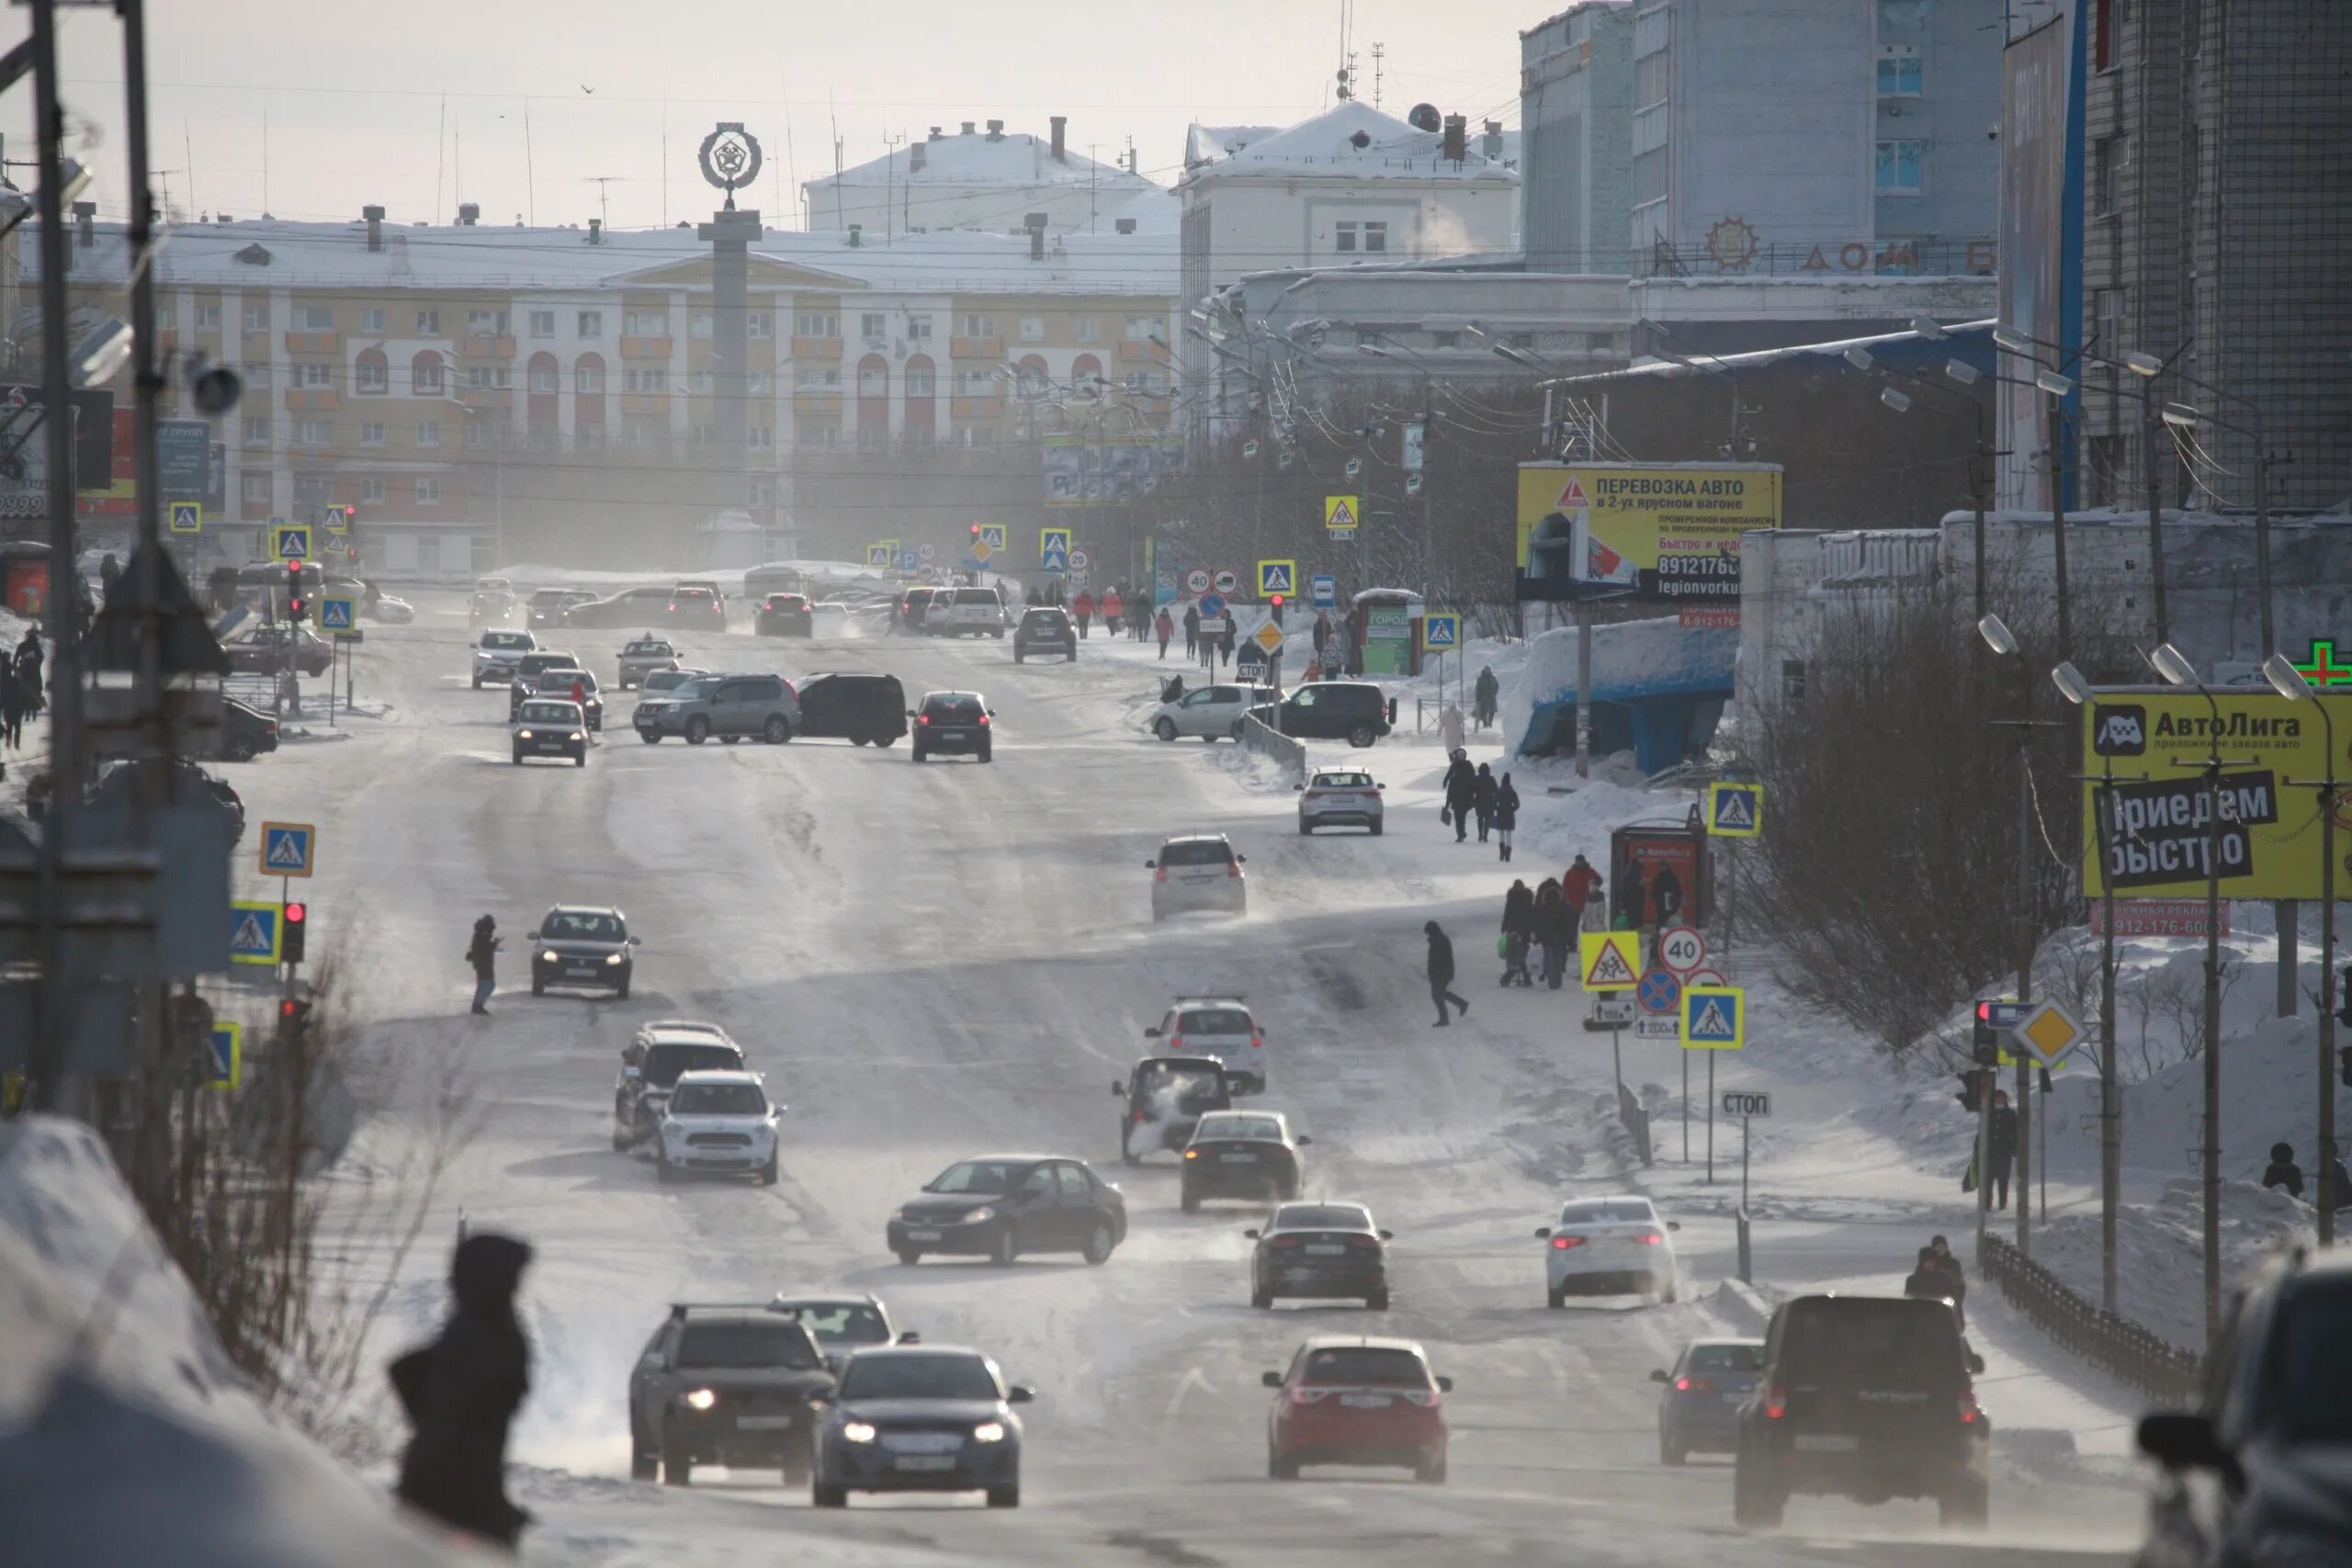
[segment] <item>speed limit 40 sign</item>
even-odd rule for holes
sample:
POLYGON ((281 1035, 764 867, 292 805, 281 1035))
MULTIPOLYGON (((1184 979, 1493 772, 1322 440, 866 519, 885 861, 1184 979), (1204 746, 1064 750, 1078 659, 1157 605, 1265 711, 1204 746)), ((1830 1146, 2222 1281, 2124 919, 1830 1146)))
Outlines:
POLYGON ((1700 932, 1690 927, 1675 927, 1665 931, 1658 939, 1657 954, 1662 966, 1679 975, 1686 976, 1699 968, 1705 960, 1706 949, 1700 932))

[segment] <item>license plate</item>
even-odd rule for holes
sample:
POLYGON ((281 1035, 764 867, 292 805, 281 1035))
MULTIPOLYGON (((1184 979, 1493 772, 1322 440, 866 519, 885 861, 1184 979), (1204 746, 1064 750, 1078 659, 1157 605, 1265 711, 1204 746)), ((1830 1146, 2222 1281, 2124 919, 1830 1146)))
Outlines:
POLYGON ((1342 1244, 1309 1244, 1303 1249, 1308 1256, 1324 1257, 1335 1257, 1343 1255, 1346 1249, 1342 1244))
POLYGON ((787 1428, 793 1425, 792 1417, 780 1416, 740 1416, 735 1423, 740 1430, 775 1430, 787 1428))
POLYGON ((1851 1452, 1859 1450, 1859 1440, 1857 1437, 1849 1435, 1811 1435, 1800 1434, 1795 1438, 1794 1446, 1798 1451, 1823 1452, 1851 1452))
POLYGON ((566 965, 566 974, 585 977, 594 976, 598 972, 597 966, 592 964, 576 964, 566 965))
POLYGON ((949 1455, 932 1456, 922 1455, 901 1455, 895 1460, 896 1468, 902 1471, 927 1472, 946 1472, 954 1469, 956 1463, 956 1456, 949 1455))
POLYGON ((943 729, 936 733, 936 739, 946 740, 962 740, 969 739, 969 733, 966 731, 943 729))
POLYGON ((1342 1396, 1340 1402, 1344 1407, 1363 1409, 1388 1408, 1393 1403, 1392 1396, 1374 1394, 1347 1394, 1342 1396))
POLYGON ((1220 1157, 1224 1163, 1250 1164, 1256 1163, 1257 1157, 1254 1154, 1245 1153, 1225 1153, 1220 1157))
POLYGON ((913 1241, 936 1241, 942 1239, 942 1232, 935 1230, 910 1230, 906 1234, 908 1239, 913 1241))

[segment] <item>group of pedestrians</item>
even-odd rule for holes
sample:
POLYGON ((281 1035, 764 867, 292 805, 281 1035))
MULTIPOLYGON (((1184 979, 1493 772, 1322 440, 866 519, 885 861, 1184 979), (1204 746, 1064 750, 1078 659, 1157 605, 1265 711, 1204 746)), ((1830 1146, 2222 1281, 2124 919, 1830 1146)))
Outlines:
MULTIPOLYGON (((2301 1199, 2305 1196, 2305 1177, 2294 1158, 2292 1145, 2283 1142, 2272 1145, 2269 1162, 2261 1181, 2264 1188, 2283 1190, 2291 1197, 2301 1199)), ((2332 1187, 2330 1195, 2333 1208, 2339 1212, 2352 1208, 2352 1173, 2348 1173, 2335 1143, 2325 1145, 2332 1187)), ((2317 1195, 2314 1191, 2312 1201, 2317 1202, 2317 1195)))
POLYGON ((1586 911, 1597 905, 1602 879, 1580 853, 1560 878, 1544 877, 1533 890, 1516 879, 1505 896, 1498 946, 1505 962, 1501 985, 1532 987, 1535 983, 1529 963, 1540 956, 1542 979, 1547 989, 1559 989, 1568 972, 1568 956, 1585 919, 1586 911))
POLYGON ((1952 1252, 1945 1236, 1938 1235, 1917 1250, 1914 1270, 1904 1280, 1903 1293, 1907 1297, 1943 1300, 1951 1302, 1962 1330, 1966 1328, 1964 1304, 1968 1286, 1959 1259, 1952 1252))
POLYGON ((1512 857, 1512 836, 1521 802, 1508 772, 1497 777, 1488 763, 1470 764, 1465 750, 1455 747, 1443 781, 1444 804, 1441 813, 1441 823, 1453 826, 1457 842, 1465 842, 1474 819, 1479 843, 1498 842, 1499 859, 1508 863, 1512 857))
POLYGON ((44 711, 43 684, 44 650, 37 630, 28 627, 12 654, 0 653, 0 736, 11 749, 21 748, 23 725, 44 711))

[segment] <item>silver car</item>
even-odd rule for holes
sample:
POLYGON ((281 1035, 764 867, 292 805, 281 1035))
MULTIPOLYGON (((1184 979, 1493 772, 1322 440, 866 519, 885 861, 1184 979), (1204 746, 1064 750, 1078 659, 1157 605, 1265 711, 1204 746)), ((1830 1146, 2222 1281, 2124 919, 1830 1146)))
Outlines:
POLYGON ((473 652, 471 671, 471 684, 476 691, 487 682, 508 683, 525 655, 539 650, 534 636, 527 631, 492 629, 482 634, 473 652))
POLYGON ((1246 914, 1247 886, 1242 867, 1247 858, 1234 852, 1224 834, 1200 834, 1174 837, 1165 842, 1158 856, 1143 863, 1155 874, 1151 890, 1153 919, 1160 920, 1172 914, 1206 910, 1238 915, 1246 914))
POLYGON ((780 745, 791 739, 801 727, 798 696, 790 682, 775 674, 731 673, 704 676, 676 687, 663 698, 641 698, 633 716, 633 725, 640 739, 650 745, 674 735, 695 746, 714 737, 729 745, 750 737, 780 745))
POLYGON ((1298 833, 1310 836, 1318 828, 1328 826, 1355 826, 1366 828, 1372 836, 1383 835, 1385 810, 1381 785, 1363 772, 1350 770, 1322 770, 1315 772, 1298 789, 1298 833))
POLYGON ((677 669, 677 649, 669 641, 648 633, 625 644, 617 658, 617 684, 622 691, 641 685, 645 676, 652 671, 677 669))
POLYGON ((671 668, 650 671, 639 682, 639 697, 665 695, 691 681, 707 676, 712 672, 699 668, 671 668))

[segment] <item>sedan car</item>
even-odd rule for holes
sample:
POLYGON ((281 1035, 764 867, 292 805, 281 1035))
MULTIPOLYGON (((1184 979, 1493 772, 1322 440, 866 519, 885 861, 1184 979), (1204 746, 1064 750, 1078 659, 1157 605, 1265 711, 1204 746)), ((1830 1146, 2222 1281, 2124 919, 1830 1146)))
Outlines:
POLYGON ((520 603, 509 588, 478 586, 469 601, 469 614, 470 626, 495 626, 507 624, 517 618, 522 611, 520 603))
POLYGON ((230 761, 247 761, 278 748, 280 739, 277 720, 245 704, 232 699, 224 699, 221 705, 221 757, 230 761))
POLYGON ((759 601, 754 618, 754 635, 764 636, 809 637, 813 636, 814 613, 810 603, 805 594, 794 592, 771 592, 759 601))
POLYGON ((534 944, 531 974, 533 995, 541 996, 550 985, 612 990, 619 999, 628 997, 633 972, 633 950, 642 940, 628 932, 625 916, 613 907, 559 906, 551 909, 528 937, 534 944))
POLYGON ((1764 1344, 1760 1339, 1696 1339, 1685 1348, 1671 1369, 1653 1371, 1650 1381, 1663 1385, 1657 1412, 1660 1462, 1679 1466, 1690 1451, 1735 1453, 1738 1446, 1738 1409, 1757 1384, 1763 1363, 1764 1344))
POLYGON ((1079 1253, 1091 1265, 1105 1262, 1127 1233, 1125 1198, 1080 1160, 1047 1156, 989 1156, 958 1161, 891 1213, 886 1228, 887 1245, 903 1264, 913 1265, 929 1254, 979 1256, 1007 1267, 1025 1253, 1079 1253))
POLYGON ((869 1347, 897 1344, 920 1344, 922 1336, 898 1325, 883 1300, 871 1294, 778 1293, 767 1309, 794 1318, 812 1334, 831 1370, 841 1371, 851 1355, 869 1347))
POLYGON ((1263 1384, 1278 1392, 1268 1419, 1268 1474, 1274 1480, 1295 1480, 1303 1465, 1396 1466, 1410 1469, 1420 1483, 1442 1483, 1446 1480, 1450 1433, 1442 1398, 1453 1388, 1451 1379, 1432 1374, 1423 1348, 1411 1340, 1334 1336, 1310 1339, 1297 1350, 1287 1372, 1265 1371, 1263 1384))
POLYGON ((624 691, 641 685, 644 676, 656 671, 678 668, 677 649, 669 640, 646 634, 625 644, 616 659, 616 684, 624 691))
POLYGON ((913 719, 911 758, 918 764, 939 753, 973 754, 980 763, 991 762, 994 712, 978 693, 934 692, 926 694, 920 707, 907 716, 913 719))
POLYGON ((759 1307, 677 1303, 641 1352, 629 1380, 628 1401, 633 1479, 651 1480, 658 1467, 665 1485, 688 1485, 696 1463, 741 1469, 775 1466, 786 1484, 799 1484, 808 1478, 819 1406, 832 1393, 836 1382, 809 1330, 788 1314, 759 1307))
POLYGON ((402 625, 413 623, 416 613, 413 605, 407 601, 393 595, 378 593, 368 601, 365 613, 371 618, 384 625, 402 625))
POLYGON ((810 1501, 817 1507, 842 1507, 850 1492, 984 1492, 989 1507, 1013 1508, 1019 1505, 1022 1424, 1011 1406, 1034 1401, 1034 1392, 1023 1384, 1007 1386, 995 1362, 976 1350, 957 1348, 891 1346, 860 1349, 849 1358, 817 1433, 810 1501))
POLYGON ((1385 810, 1381 785, 1362 771, 1317 770, 1299 787, 1298 830, 1302 836, 1311 835, 1318 827, 1351 826, 1365 828, 1373 837, 1383 835, 1385 810))
POLYGON ((1015 663, 1024 662, 1027 657, 1058 654, 1067 661, 1076 660, 1078 639, 1075 626, 1068 611, 1058 606, 1033 605, 1024 610, 1012 633, 1012 651, 1015 663))
POLYGON ((1377 1228, 1364 1206, 1344 1203, 1285 1202, 1277 1208, 1266 1226, 1243 1233, 1256 1243, 1251 1267, 1251 1305, 1264 1309, 1282 1298, 1360 1299, 1371 1310, 1386 1310, 1389 1301, 1385 1245, 1392 1234, 1377 1228))
POLYGON ((666 1104, 653 1146, 658 1179, 666 1184, 694 1174, 754 1175, 763 1186, 774 1186, 778 1179, 777 1121, 786 1107, 768 1102, 760 1075, 741 1069, 687 1072, 680 1076, 666 1104))
POLYGON ((537 640, 529 631, 492 629, 482 634, 472 654, 471 684, 476 691, 486 683, 507 683, 513 679, 525 657, 538 650, 537 640))
POLYGON ((1534 1236, 1546 1241, 1547 1301, 1552 1308, 1563 1307, 1567 1295, 1641 1293, 1667 1303, 1677 1299, 1677 1256, 1669 1234, 1679 1229, 1679 1223, 1661 1221, 1647 1197, 1633 1196, 1571 1200, 1564 1204, 1556 1225, 1537 1228, 1534 1236))
POLYGON ((250 636, 223 644, 232 671, 277 675, 290 665, 302 675, 313 677, 325 673, 334 658, 334 646, 302 626, 263 626, 254 629, 250 636))
POLYGON ((1157 856, 1143 864, 1155 873, 1151 898, 1153 919, 1157 921, 1172 915, 1204 910, 1241 916, 1247 909, 1247 886, 1242 870, 1247 857, 1235 852, 1224 834, 1184 835, 1167 840, 1157 856))
POLYGON ((1211 741, 1222 739, 1239 740, 1242 722, 1253 707, 1274 703, 1281 694, 1272 688, 1227 684, 1214 684, 1189 691, 1173 700, 1160 705, 1149 728, 1160 740, 1171 742, 1183 736, 1211 741))
POLYGON ((1223 1111, 1202 1115, 1182 1155, 1180 1205, 1185 1213, 1196 1213, 1202 1201, 1214 1198, 1287 1201, 1297 1198, 1304 1181, 1302 1148, 1312 1140, 1291 1131, 1286 1116, 1277 1112, 1223 1111))
POLYGON ((512 762, 520 766, 527 758, 543 757, 568 758, 582 768, 585 764, 589 736, 581 706, 568 700, 534 698, 521 702, 511 728, 512 762))

